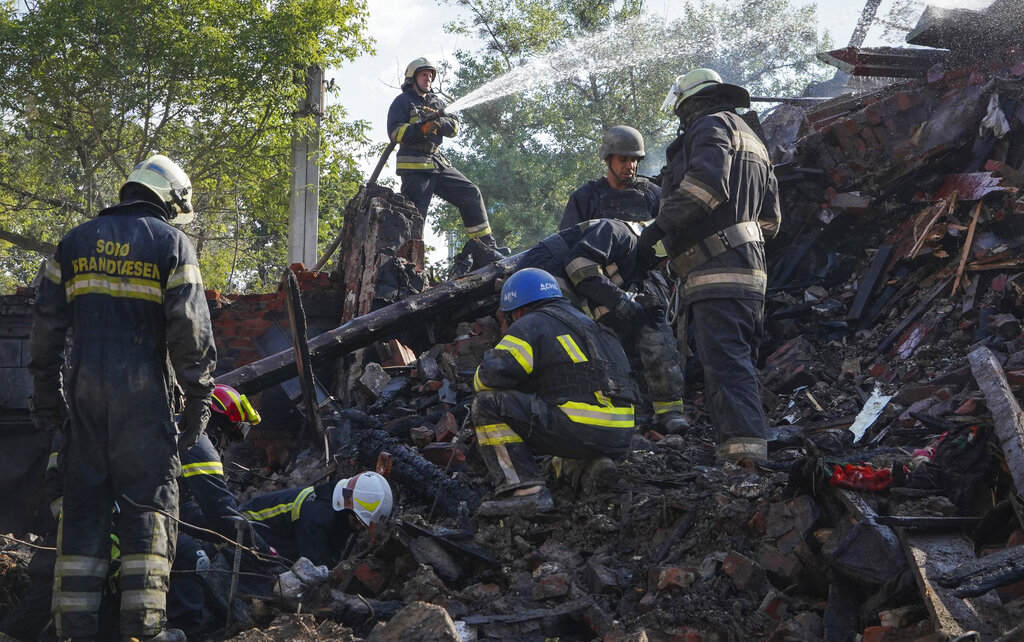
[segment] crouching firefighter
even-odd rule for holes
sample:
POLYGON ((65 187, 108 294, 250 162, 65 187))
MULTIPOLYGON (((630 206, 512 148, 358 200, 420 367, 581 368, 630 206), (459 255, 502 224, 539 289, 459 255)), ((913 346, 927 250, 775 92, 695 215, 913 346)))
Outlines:
POLYGON ((651 256, 638 254, 636 245, 644 223, 607 219, 585 221, 547 237, 527 252, 520 265, 543 269, 556 276, 563 293, 600 323, 612 327, 629 353, 638 356, 643 368, 643 373, 652 402, 657 429, 665 433, 683 433, 690 427, 683 413, 684 382, 682 361, 671 327, 666 323, 664 313, 668 300, 668 282, 660 271, 650 269, 654 260, 651 256))
POLYGON ((391 515, 393 503, 392 489, 384 477, 374 472, 364 472, 337 482, 328 482, 303 488, 284 489, 255 497, 242 505, 243 514, 250 520, 267 526, 258 529, 263 538, 282 556, 293 561, 303 556, 315 564, 332 567, 340 561, 347 542, 362 528, 373 528, 391 515))
POLYGON ((470 411, 477 438, 497 497, 480 505, 478 515, 498 515, 553 510, 553 501, 533 454, 543 454, 578 460, 597 460, 623 456, 628 450, 635 427, 633 405, 638 397, 629 378, 628 360, 614 334, 591 320, 565 300, 555 279, 543 270, 528 267, 513 274, 502 287, 501 309, 513 321, 496 347, 486 352, 474 378, 475 397, 470 411))

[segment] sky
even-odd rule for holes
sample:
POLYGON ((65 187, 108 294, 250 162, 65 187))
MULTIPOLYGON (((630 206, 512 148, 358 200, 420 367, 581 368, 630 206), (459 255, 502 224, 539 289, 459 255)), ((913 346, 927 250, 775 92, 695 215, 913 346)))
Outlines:
MULTIPOLYGON (((391 102, 398 93, 405 66, 416 57, 425 56, 437 61, 455 62, 453 53, 458 49, 474 50, 482 47, 482 42, 472 37, 452 35, 444 32, 443 25, 467 14, 465 8, 439 4, 434 0, 368 0, 368 33, 376 40, 375 55, 364 55, 340 69, 328 70, 326 78, 335 80, 337 89, 329 99, 344 106, 350 119, 367 120, 371 125, 371 137, 377 142, 387 141, 386 114, 391 102)), ((836 47, 846 46, 863 6, 862 0, 819 0, 818 5, 819 27, 829 30, 836 47)), ((679 14, 680 0, 648 0, 647 7, 653 15, 669 18, 679 14)), ((427 224, 426 244, 439 249, 429 257, 433 262, 443 258, 442 242, 427 224)), ((934 0, 930 3, 949 6, 986 6, 992 0, 934 0)), ((881 40, 883 27, 876 24, 869 30, 866 45, 901 44, 881 40)), ((877 16, 886 16, 894 0, 883 0, 877 16)), ((394 157, 380 177, 394 176, 394 157)), ((375 159, 366 161, 365 170, 368 175, 376 163, 375 159)), ((806 4, 798 0, 794 0, 794 5, 806 4)))

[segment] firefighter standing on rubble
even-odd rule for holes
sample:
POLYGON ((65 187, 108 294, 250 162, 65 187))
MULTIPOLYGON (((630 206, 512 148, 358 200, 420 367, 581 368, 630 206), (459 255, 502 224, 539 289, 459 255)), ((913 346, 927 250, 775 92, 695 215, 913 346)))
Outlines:
POLYGON ((434 193, 458 208, 469 239, 464 252, 472 257, 473 266, 478 267, 500 260, 505 256, 498 250, 489 222, 484 202, 479 188, 454 167, 439 149, 443 137, 453 137, 458 134, 459 122, 454 115, 440 115, 446 104, 430 88, 437 74, 437 68, 429 59, 421 57, 412 61, 407 66, 401 94, 394 99, 388 112, 387 125, 390 141, 399 144, 396 171, 402 182, 401 193, 410 199, 425 218, 434 193))
POLYGON ((650 262, 639 256, 636 249, 642 224, 611 219, 596 219, 572 226, 546 238, 528 251, 520 264, 524 267, 540 268, 555 276, 564 294, 597 321, 614 329, 625 346, 635 350, 641 361, 658 428, 661 432, 678 434, 686 431, 689 425, 683 414, 683 365, 671 327, 665 322, 664 313, 668 297, 668 283, 662 274, 650 270, 650 262))
POLYGON ((267 526, 259 530, 267 542, 283 557, 293 561, 304 556, 316 565, 334 566, 339 562, 346 543, 361 528, 372 528, 390 516, 393 505, 392 489, 384 477, 374 472, 364 472, 336 482, 327 482, 303 488, 284 489, 255 497, 243 504, 242 510, 247 519, 267 526))
POLYGON ((626 126, 614 126, 607 130, 598 154, 607 167, 606 176, 588 182, 574 192, 568 201, 558 229, 564 230, 586 220, 609 218, 628 221, 649 221, 657 216, 661 191, 660 187, 643 177, 637 175, 638 164, 646 157, 643 136, 635 128, 626 126))
POLYGON ((682 344, 687 339, 686 318, 694 325, 696 347, 704 369, 705 389, 712 417, 719 430, 718 458, 722 460, 767 459, 766 424, 754 362, 757 339, 761 333, 767 276, 763 243, 765 231, 774 236, 781 220, 777 184, 765 145, 734 110, 751 106, 747 90, 724 82, 714 70, 698 69, 676 78, 662 108, 671 108, 680 120, 680 134, 667 149, 667 165, 662 174, 663 196, 659 216, 641 235, 641 252, 650 252, 662 236, 671 260, 670 265, 679 282, 684 321, 676 328, 682 344))
POLYGON ((629 449, 635 425, 633 405, 637 398, 629 377, 629 364, 616 337, 573 307, 563 296, 553 276, 543 270, 528 267, 515 273, 502 285, 501 309, 513 321, 496 347, 486 352, 474 376, 475 397, 471 409, 471 418, 497 497, 480 505, 479 515, 501 515, 552 510, 553 502, 533 453, 592 462, 594 466, 606 470, 612 467, 609 457, 619 457, 629 449))
POLYGON ((64 408, 71 419, 67 441, 64 495, 54 582, 53 615, 60 638, 93 639, 97 636, 97 616, 110 558, 111 511, 116 499, 121 511, 118 528, 121 555, 121 634, 146 640, 184 640, 181 630, 165 629, 165 600, 175 538, 178 497, 175 479, 180 471, 178 449, 186 450, 200 437, 208 418, 216 354, 207 303, 195 253, 186 235, 169 223, 186 223, 192 219, 191 184, 186 174, 166 156, 156 155, 134 167, 120 192, 120 202, 69 232, 60 242, 53 260, 47 262, 35 304, 29 369, 34 378, 34 414, 39 423, 61 426, 64 408), (67 329, 75 333, 65 403, 61 375, 67 329), (174 424, 172 406, 175 375, 186 396, 180 427, 174 424))

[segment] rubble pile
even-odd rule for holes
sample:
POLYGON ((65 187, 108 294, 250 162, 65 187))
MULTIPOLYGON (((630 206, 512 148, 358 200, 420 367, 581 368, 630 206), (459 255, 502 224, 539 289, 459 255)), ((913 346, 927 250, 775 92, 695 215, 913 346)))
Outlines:
MULTIPOLYGON (((502 334, 493 315, 495 282, 513 263, 424 290, 418 221, 401 199, 378 190, 354 210, 375 212, 357 229, 396 230, 398 251, 386 252, 382 234, 348 234, 374 268, 364 272, 348 253, 340 280, 361 293, 345 300, 346 326, 310 341, 307 357, 321 361, 346 355, 336 369, 336 400, 317 401, 324 437, 274 445, 252 438, 225 454, 225 470, 241 497, 339 479, 371 468, 390 478, 396 511, 386 527, 362 534, 346 558, 333 569, 317 569, 301 560, 268 592, 239 592, 223 638, 242 640, 642 640, 946 640, 976 632, 982 640, 1024 640, 1024 415, 1018 402, 1024 377, 1024 48, 1004 39, 969 48, 830 52, 828 58, 851 74, 906 78, 879 90, 818 104, 813 110, 783 109, 765 121, 783 194, 783 233, 770 246, 770 283, 760 367, 769 431, 769 461, 743 467, 715 464, 713 426, 705 408, 698 362, 688 363, 687 435, 661 435, 646 418, 629 454, 607 479, 549 477, 555 512, 499 518, 473 516, 485 493, 484 471, 467 418, 474 368, 502 334), (371 277, 386 268, 395 277, 382 285, 371 277)), ((220 378, 246 393, 281 382, 289 364, 275 355, 220 378)), ((0 601, 6 607, 24 587, 25 548, 0 553, 0 601)), ((937 48, 965 15, 931 11, 911 36, 937 48)), ((978 23, 999 19, 999 33, 1021 33, 1001 0, 978 23)), ((296 405, 305 403, 296 383, 288 396, 296 405)))

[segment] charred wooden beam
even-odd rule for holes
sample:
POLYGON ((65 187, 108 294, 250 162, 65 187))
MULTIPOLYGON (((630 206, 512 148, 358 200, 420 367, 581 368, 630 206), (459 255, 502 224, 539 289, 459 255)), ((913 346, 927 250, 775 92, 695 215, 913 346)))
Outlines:
POLYGON ((933 627, 954 637, 973 631, 980 633, 982 639, 993 639, 999 634, 998 623, 1007 613, 994 594, 964 599, 954 594, 953 590, 941 585, 940 580, 966 560, 974 558, 973 543, 964 535, 927 534, 901 531, 900 536, 907 555, 913 562, 911 566, 917 580, 921 596, 931 616, 933 627))
POLYGON ((997 552, 979 559, 969 559, 938 579, 939 583, 945 587, 954 589, 954 595, 961 597, 972 597, 984 594, 990 589, 1018 582, 1024 578, 1024 546, 1018 546, 997 552))
MULTIPOLYGON (((444 315, 460 313, 467 304, 494 293, 496 281, 515 272, 525 255, 519 254, 475 271, 464 277, 443 283, 385 307, 360 316, 337 328, 313 338, 308 342, 311 364, 315 365, 338 357, 383 338, 388 338, 401 331, 444 315)), ((297 376, 294 351, 286 350, 228 372, 215 379, 217 383, 231 386, 243 394, 253 393, 297 376)))
MULTIPOLYGON (((1010 387, 1000 363, 989 348, 982 346, 971 352, 968 357, 972 372, 980 389, 985 395, 987 407, 990 411, 998 440, 1017 493, 1024 494, 1024 414, 1010 387)), ((1024 524, 1024 512, 1017 502, 1011 502, 1018 513, 1018 517, 1024 524)))

